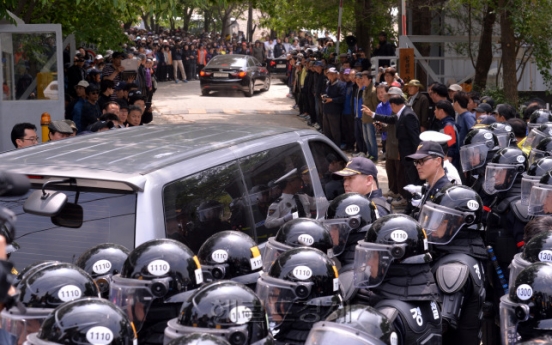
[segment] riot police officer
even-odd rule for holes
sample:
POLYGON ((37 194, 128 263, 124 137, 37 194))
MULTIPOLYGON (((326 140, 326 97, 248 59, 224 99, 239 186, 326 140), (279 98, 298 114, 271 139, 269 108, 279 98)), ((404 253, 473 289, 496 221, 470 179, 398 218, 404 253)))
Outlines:
POLYGON ((533 127, 527 136, 522 146, 524 153, 529 154, 530 150, 535 147, 543 140, 548 137, 552 137, 552 123, 544 123, 546 124, 541 124, 536 127, 533 127))
POLYGON ((233 281, 218 281, 203 286, 192 294, 182 305, 179 316, 168 321, 164 332, 165 336, 165 344, 171 340, 193 333, 209 334, 228 341, 232 345, 245 345, 254 344, 259 345, 272 344, 273 340, 267 321, 267 315, 259 297, 251 290, 244 285, 233 281))
POLYGON ((552 215, 552 170, 546 172, 540 179, 537 183, 533 185, 530 194, 529 198, 528 211, 529 216, 535 216, 552 215))
POLYGON ((332 313, 325 321, 318 322, 314 324, 310 332, 305 345, 320 345, 349 344, 380 345, 396 345, 398 341, 398 337, 393 325, 385 315, 372 307, 363 305, 349 305, 332 313))
POLYGON ((262 259, 260 251, 253 239, 244 233, 229 230, 220 232, 210 237, 201 247, 198 252, 198 256, 204 276, 204 280, 208 282, 225 279, 236 281, 254 288, 255 284, 262 269, 262 259))
MULTIPOLYGON (((521 187, 521 205, 528 205, 531 191, 533 185, 537 184, 542 176, 548 171, 552 170, 552 157, 548 156, 544 156, 546 157, 539 158, 532 162, 526 172, 522 174, 521 187)), ((535 149, 533 149, 531 154, 533 155, 535 153, 535 149)))
POLYGON ((521 271, 529 266, 533 263, 540 262, 552 262, 552 232, 548 231, 536 235, 524 245, 522 252, 515 255, 510 265, 509 287, 515 285, 515 280, 521 271))
POLYGON ((77 266, 89 274, 96 282, 103 298, 109 298, 109 286, 112 276, 120 273, 124 262, 130 252, 128 249, 120 245, 112 243, 105 243, 93 247, 88 250, 79 257, 76 262, 77 266))
POLYGON ((266 243, 264 252, 262 256, 263 260, 263 270, 267 271, 270 266, 277 257, 282 253, 292 248, 304 246, 318 249, 325 253, 331 258, 333 257, 333 243, 330 230, 326 227, 316 220, 304 218, 297 218, 286 223, 280 228, 274 237, 270 237, 266 243))
POLYGON ((364 240, 359 241, 355 251, 354 274, 354 284, 359 289, 353 302, 370 305, 381 311, 386 310, 385 314, 391 319, 400 337, 402 344, 415 344, 422 343, 441 344, 441 313, 438 306, 439 298, 439 291, 430 267, 432 258, 428 250, 427 236, 421 226, 412 218, 406 215, 395 214, 383 217, 375 221, 367 232, 364 240))
POLYGON ((38 331, 41 324, 56 307, 73 300, 88 297, 99 297, 99 291, 93 279, 85 272, 73 264, 65 263, 54 263, 56 264, 45 265, 38 269, 29 271, 18 284, 19 295, 17 297, 17 302, 26 308, 19 308, 15 306, 2 311, 0 328, 12 332, 12 337, 15 342, 24 339, 27 335, 38 331))
POLYGON ((488 126, 487 129, 497 136, 498 141, 501 148, 512 146, 517 146, 517 141, 515 135, 511 126, 507 123, 495 122, 488 126))
POLYGON ((191 333, 191 334, 180 337, 170 341, 165 345, 231 345, 229 342, 222 338, 209 334, 191 333))
POLYGON ((539 159, 544 157, 548 157, 552 155, 552 137, 549 137, 542 139, 535 147, 531 149, 528 160, 529 160, 529 164, 531 164, 535 162, 539 159))
POLYGON ((87 298, 70 301, 59 306, 43 321, 42 326, 38 332, 29 334, 25 343, 29 345, 58 344, 106 344, 129 345, 136 344, 137 338, 133 327, 126 314, 109 301, 98 298, 87 298))
POLYGON ((267 272, 262 273, 257 283, 257 294, 265 306, 274 336, 278 344, 303 344, 313 324, 324 319, 332 312, 342 306, 342 299, 339 289, 339 282, 337 269, 332 261, 323 253, 317 249, 305 247, 291 249, 281 254, 270 267, 267 272))
POLYGON ((535 128, 541 125, 541 124, 545 124, 551 122, 552 122, 552 114, 549 110, 543 109, 538 109, 533 112, 530 116, 529 120, 527 124, 530 129, 535 128))
POLYGON ((486 249, 480 232, 485 228, 481 225, 483 209, 483 204, 478 194, 468 187, 454 185, 445 188, 438 192, 433 202, 427 202, 422 208, 420 215, 420 225, 426 230, 429 244, 433 244, 434 261, 432 265, 432 270, 442 295, 443 338, 444 344, 477 344, 481 342, 479 336, 481 325, 480 314, 486 297, 484 281, 484 265, 487 258, 486 249))
POLYGON ((188 247, 177 241, 169 239, 156 239, 144 243, 135 248, 128 256, 124 263, 120 274, 113 276, 110 286, 110 300, 125 311, 139 333, 140 344, 162 344, 165 325, 168 320, 177 316, 182 302, 196 289, 203 283, 203 274, 198 259, 188 247))

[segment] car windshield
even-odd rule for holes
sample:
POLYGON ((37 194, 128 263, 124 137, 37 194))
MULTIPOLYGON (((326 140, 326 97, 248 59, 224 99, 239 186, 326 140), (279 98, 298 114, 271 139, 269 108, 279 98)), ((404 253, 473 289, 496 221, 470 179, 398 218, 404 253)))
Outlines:
MULTIPOLYGON (((77 204, 83 207, 83 225, 79 228, 67 228, 54 225, 50 217, 38 216, 23 212, 23 205, 28 196, 35 190, 31 190, 27 195, 20 197, 0 197, 0 207, 5 207, 12 210, 17 216, 17 220, 15 224, 15 241, 21 248, 13 254, 10 259, 18 270, 38 261, 49 260, 58 260, 68 262, 74 262, 86 250, 98 244, 105 243, 117 243, 130 249, 134 248, 134 235, 137 194, 133 193, 122 194, 116 191, 110 192, 80 192, 77 204)), ((75 202, 76 191, 65 191, 69 202, 75 202)))
POLYGON ((207 65, 207 67, 218 68, 238 67, 236 68, 246 67, 247 59, 241 56, 237 55, 219 55, 212 58, 207 65))

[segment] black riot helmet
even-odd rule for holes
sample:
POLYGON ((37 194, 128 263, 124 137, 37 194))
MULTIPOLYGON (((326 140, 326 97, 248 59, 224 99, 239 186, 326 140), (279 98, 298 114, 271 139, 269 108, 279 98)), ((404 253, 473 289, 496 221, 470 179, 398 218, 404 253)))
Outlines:
POLYGON ((502 148, 510 146, 515 146, 517 142, 512 128, 508 123, 504 123, 494 122, 486 128, 496 135, 499 142, 499 146, 502 148))
POLYGON ((17 339, 24 339, 28 334, 37 332, 44 319, 57 307, 67 302, 88 297, 99 297, 99 291, 93 279, 84 271, 72 264, 66 263, 56 263, 43 266, 39 269, 27 271, 18 285, 19 294, 16 301, 26 307, 26 311, 15 307, 3 311, 0 315, 1 321, 0 328, 7 330, 17 339))
POLYGON ((76 265, 88 273, 96 282, 101 292, 103 298, 109 298, 109 286, 112 276, 120 273, 123 265, 130 252, 126 247, 112 243, 107 243, 103 244, 97 245, 84 252, 77 260, 76 265))
POLYGON ((354 283, 356 287, 363 288, 368 288, 375 287, 381 284, 386 275, 389 268, 393 263, 412 264, 416 264, 427 263, 431 261, 431 256, 428 251, 428 243, 426 233, 414 218, 402 214, 390 214, 382 217, 375 221, 367 232, 364 240, 359 241, 355 250, 354 273, 354 283))
POLYGON ((349 235, 353 233, 367 232, 369 226, 376 218, 375 213, 376 207, 370 200, 358 193, 345 193, 332 200, 329 205, 325 217, 324 224, 331 229, 339 232, 338 236, 331 236, 334 240, 334 246, 333 250, 335 255, 338 256, 342 253, 347 245, 350 244, 349 235), (336 237, 339 237, 339 241, 336 241, 336 237))
POLYGON ((537 216, 552 215, 552 170, 542 175, 538 183, 533 184, 529 197, 528 206, 528 214, 531 216, 537 216))
POLYGON ((283 253, 277 258, 266 272, 262 273, 257 283, 256 293, 263 302, 268 314, 269 321, 276 327, 284 323, 302 322, 313 323, 322 320, 342 304, 342 298, 340 294, 337 266, 323 253, 317 249, 305 247, 291 249, 283 253))
POLYGON ((550 283, 552 280, 552 263, 537 262, 532 264, 520 272, 515 281, 514 285, 510 287, 509 294, 501 297, 500 307, 502 344, 515 344, 519 335, 523 341, 548 333, 548 335, 552 327, 552 286, 550 283))
POLYGON ((536 145, 536 146, 531 149, 529 156, 529 164, 531 164, 535 162, 539 159, 544 157, 548 157, 552 155, 552 137, 547 137, 543 139, 536 145))
POLYGON ((56 344, 99 344, 122 345, 132 345, 137 343, 137 336, 131 323, 122 311, 109 301, 98 298, 87 298, 68 302, 56 308, 44 321, 39 331, 28 335, 26 344, 31 345, 56 344))
POLYGON ((530 128, 534 128, 540 126, 538 125, 544 124, 548 122, 552 122, 552 114, 549 110, 543 109, 538 109, 540 110, 535 110, 530 116, 528 123, 528 127, 530 128))
POLYGON ((537 262, 552 262, 552 232, 549 231, 542 233, 536 235, 527 242, 523 248, 523 252, 515 255, 510 265, 510 269, 509 286, 513 286, 516 278, 520 272, 531 264, 537 262))
POLYGON ((140 330, 146 318, 149 309, 154 301, 168 303, 178 303, 183 301, 190 292, 198 288, 203 282, 203 276, 199 261, 192 251, 182 243, 169 239, 156 239, 144 243, 134 249, 125 260, 120 274, 113 277, 110 286, 110 300, 120 307, 126 312, 138 331, 140 330), (142 310, 133 310, 138 307, 142 310))
POLYGON ((230 345, 230 343, 224 339, 210 334, 193 333, 188 335, 182 336, 170 341, 165 345, 230 345))
POLYGON ((213 235, 205 241, 198 251, 198 256, 206 282, 217 280, 225 279, 237 281, 246 284, 255 284, 262 268, 262 259, 260 251, 253 239, 244 233, 237 231, 222 231, 213 235))
POLYGON ((24 268, 20 271, 18 273, 13 282, 13 286, 16 287, 23 278, 29 274, 39 269, 41 269, 46 266, 57 264, 61 263, 61 262, 53 260, 47 260, 43 261, 39 261, 29 265, 24 268))
POLYGON ((478 193, 469 187, 461 185, 451 185, 444 188, 437 193, 432 201, 429 201, 422 206, 419 218, 419 222, 422 228, 426 231, 429 243, 440 245, 445 245, 451 242, 461 229, 470 229, 479 230, 483 212, 483 203, 478 193))
MULTIPOLYGON (((542 157, 532 162, 526 172, 522 174, 521 191, 521 203, 528 206, 530 194, 532 186, 538 183, 540 179, 544 174, 552 169, 552 157, 542 157)), ((534 148, 531 154, 533 154, 534 148)))
POLYGON ((169 321, 165 330, 165 343, 176 338, 192 333, 210 334, 227 340, 231 345, 264 344, 272 344, 272 338, 270 333, 265 310, 260 299, 253 291, 242 284, 230 281, 218 281, 203 286, 192 294, 182 305, 179 316, 169 321))
POLYGON ((497 136, 492 131, 487 128, 477 128, 469 131, 464 141, 464 145, 460 147, 460 156, 462 168, 464 172, 476 169, 485 165, 487 159, 490 159, 489 154, 495 152, 501 148, 497 136))
POLYGON ((323 252, 327 253, 329 257, 333 257, 333 243, 330 231, 327 227, 323 226, 319 221, 313 219, 303 218, 297 218, 283 224, 274 237, 270 237, 267 241, 263 255, 263 270, 266 272, 274 260, 282 253, 292 248, 303 246, 319 249, 323 252))
POLYGON ((516 147, 511 146, 509 147, 505 147, 496 152, 490 163, 487 164, 485 172, 485 180, 483 186, 483 188, 487 194, 491 195, 508 190, 512 187, 518 175, 521 175, 528 168, 527 157, 523 151, 516 147))
POLYGON ((317 322, 313 326, 304 345, 332 345, 336 344, 371 345, 396 345, 398 342, 398 337, 394 327, 387 317, 374 308, 364 305, 350 305, 336 311, 329 315, 326 321, 317 322))
POLYGON ((531 129, 524 142, 522 148, 525 150, 530 150, 537 147, 540 142, 546 138, 552 137, 552 123, 544 123, 546 124, 541 124, 531 129))

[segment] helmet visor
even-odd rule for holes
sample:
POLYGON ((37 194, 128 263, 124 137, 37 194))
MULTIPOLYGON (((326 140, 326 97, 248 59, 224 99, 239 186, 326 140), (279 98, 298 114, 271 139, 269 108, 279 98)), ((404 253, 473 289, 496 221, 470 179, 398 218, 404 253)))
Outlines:
POLYGON ((511 301, 507 295, 505 295, 500 298, 500 305, 499 309, 500 317, 500 332, 501 336, 502 344, 507 345, 512 345, 517 344, 520 338, 517 331, 518 323, 525 320, 519 320, 516 309, 522 305, 511 301))
POLYGON ((380 245, 363 241, 359 241, 359 242, 355 249, 354 272, 354 286, 358 288, 372 288, 381 284, 394 258, 392 255, 392 247, 383 245, 380 245))
POLYGON ((520 170, 518 165, 504 164, 497 164, 489 163, 486 167, 485 176, 485 180, 483 184, 483 188, 487 194, 492 195, 502 191, 506 191, 510 189, 514 183, 516 177, 520 170))
MULTIPOLYGON (((185 326, 178 324, 177 318, 168 321, 167 326, 164 332, 164 339, 163 344, 167 344, 172 340, 183 336, 184 335, 195 333, 207 334, 226 339, 230 344, 241 345, 247 345, 249 340, 248 329, 248 325, 246 324, 237 327, 233 322, 233 326, 228 328, 204 328, 185 326)), ((255 316, 253 315, 236 316, 236 323, 242 323, 241 317, 244 321, 255 316)), ((224 322, 216 324, 219 325, 224 326, 224 322)))
POLYGON ((355 229, 359 228, 361 221, 360 216, 353 216, 355 217, 346 218, 326 219, 322 221, 323 226, 325 226, 330 232, 333 244, 333 255, 337 256, 341 254, 344 250, 347 244, 348 238, 350 233, 355 229))
POLYGON ((528 164, 530 165, 534 163, 540 159, 544 157, 550 156, 550 154, 548 152, 536 149, 537 148, 532 148, 534 149, 531 149, 528 159, 528 164))
POLYGON ((544 187, 539 184, 537 184, 532 187, 529 199, 528 210, 528 214, 531 216, 539 216, 552 214, 552 189, 544 187))
MULTIPOLYGON (((305 345, 317 345, 336 344, 359 345, 385 345, 385 343, 366 333, 359 334, 359 331, 349 330, 338 324, 333 324, 326 321, 323 326, 318 323, 315 324, 311 330, 305 343, 305 345)), ((391 337, 393 337, 392 333, 391 337)))
POLYGON ((524 269, 528 267, 531 263, 521 258, 521 253, 519 253, 515 255, 509 266, 510 272, 509 278, 509 282, 508 286, 513 287, 515 282, 515 280, 519 273, 524 269))
POLYGON ((539 183, 540 177, 536 177, 528 176, 525 173, 523 179, 522 177, 521 186, 521 204, 524 205, 528 205, 532 187, 537 184, 539 183))
POLYGON ((259 297, 265 308, 271 327, 275 327, 282 323, 288 312, 295 302, 299 300, 305 300, 309 297, 313 283, 311 282, 290 282, 268 276, 269 275, 263 272, 257 282, 256 291, 257 296, 259 297))
POLYGON ((487 156, 489 149, 484 143, 480 143, 476 144, 463 146, 460 149, 460 156, 462 168, 464 172, 473 170, 482 166, 485 164, 487 156))
POLYGON ((9 334, 8 337, 13 340, 12 344, 21 344, 29 334, 38 332, 42 323, 53 309, 38 309, 28 308, 26 315, 14 314, 4 310, 0 315, 0 329, 9 334))
POLYGON ((122 278, 118 275, 115 275, 110 285, 109 300, 122 309, 127 315, 129 319, 135 326, 137 332, 140 330, 145 320, 150 307, 153 302, 155 297, 151 289, 152 281, 122 278))
POLYGON ((420 213, 419 220, 420 225, 424 228, 427 234, 428 242, 437 245, 444 245, 450 243, 464 225, 468 225, 474 222, 474 215, 467 212, 462 212, 435 204, 431 202, 424 204, 420 213))
POLYGON ((267 271, 275 260, 284 252, 292 248, 291 246, 276 241, 274 237, 270 237, 268 240, 262 255, 263 263, 263 271, 267 271))
POLYGON ((523 144, 523 149, 529 149, 529 150, 536 147, 540 141, 541 141, 545 138, 550 136, 535 128, 530 131, 530 132, 527 136, 525 141, 523 144))

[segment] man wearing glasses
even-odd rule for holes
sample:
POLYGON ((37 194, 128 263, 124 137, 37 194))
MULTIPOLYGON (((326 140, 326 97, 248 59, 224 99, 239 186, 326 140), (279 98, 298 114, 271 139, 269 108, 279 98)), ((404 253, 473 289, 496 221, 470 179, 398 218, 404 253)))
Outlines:
POLYGON ((443 166, 445 157, 444 151, 439 143, 431 141, 423 141, 418 147, 417 151, 413 154, 407 156, 406 159, 412 162, 417 169, 419 178, 426 181, 426 182, 422 188, 422 199, 418 207, 420 210, 427 200, 432 201, 438 191, 451 184, 447 177, 443 166))
POLYGON ((30 123, 17 123, 12 129, 11 134, 11 138, 12 142, 16 148, 21 148, 30 146, 38 144, 39 138, 37 135, 37 130, 36 126, 30 123))

